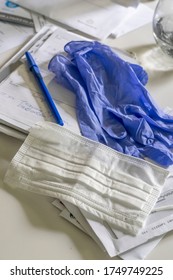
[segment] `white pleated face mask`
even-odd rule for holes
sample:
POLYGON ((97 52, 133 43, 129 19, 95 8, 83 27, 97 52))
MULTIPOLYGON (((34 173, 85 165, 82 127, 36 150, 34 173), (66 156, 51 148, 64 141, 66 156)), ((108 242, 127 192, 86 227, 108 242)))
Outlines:
POLYGON ((13 159, 8 169, 4 179, 5 183, 13 187, 17 187, 45 195, 68 201, 77 206, 93 214, 101 219, 117 226, 117 228, 127 233, 136 234, 143 226, 148 216, 156 202, 168 173, 166 170, 140 159, 125 155, 115 151, 99 143, 89 140, 53 123, 44 122, 38 124, 32 128, 24 143, 13 159))

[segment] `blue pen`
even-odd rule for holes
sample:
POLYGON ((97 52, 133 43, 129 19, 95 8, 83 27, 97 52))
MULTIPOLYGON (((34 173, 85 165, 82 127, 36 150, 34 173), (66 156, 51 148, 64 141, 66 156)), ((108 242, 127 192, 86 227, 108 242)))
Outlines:
POLYGON ((41 74, 39 68, 34 60, 32 56, 29 52, 27 52, 25 53, 28 64, 28 66, 30 70, 33 74, 40 88, 43 93, 50 108, 58 124, 62 126, 64 125, 63 121, 55 105, 50 93, 49 92, 45 84, 41 74))

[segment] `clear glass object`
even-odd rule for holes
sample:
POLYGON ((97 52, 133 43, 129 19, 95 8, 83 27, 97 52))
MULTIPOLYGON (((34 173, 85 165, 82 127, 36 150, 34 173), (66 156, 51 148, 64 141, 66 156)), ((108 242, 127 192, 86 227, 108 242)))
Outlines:
POLYGON ((161 48, 164 52, 173 58, 173 0, 159 0, 156 7, 153 18, 153 31, 154 37, 157 43, 161 48))

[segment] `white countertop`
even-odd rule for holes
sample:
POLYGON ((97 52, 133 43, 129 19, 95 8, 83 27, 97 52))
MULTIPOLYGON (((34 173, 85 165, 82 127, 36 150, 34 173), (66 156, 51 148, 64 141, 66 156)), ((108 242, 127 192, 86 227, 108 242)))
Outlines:
MULTIPOLYGON (((23 191, 9 188, 3 185, 2 180, 9 163, 23 142, 0 133, 0 222, 1 226, 0 235, 0 259, 55 259, 59 260, 72 259, 98 260, 109 259, 101 250, 90 237, 62 218, 58 216, 59 211, 50 203, 51 199, 23 191)), ((164 107, 168 106, 173 108, 172 87, 173 89, 173 72, 164 66, 159 57, 157 62, 157 49, 152 34, 152 26, 149 24, 118 39, 108 39, 104 42, 112 46, 132 51, 136 54, 137 58, 147 71, 149 75, 149 80, 148 87, 154 98, 160 106, 164 107)), ((173 251, 167 249, 172 247, 173 235, 171 231, 148 256, 147 259, 163 260, 166 259, 173 259, 173 251)))

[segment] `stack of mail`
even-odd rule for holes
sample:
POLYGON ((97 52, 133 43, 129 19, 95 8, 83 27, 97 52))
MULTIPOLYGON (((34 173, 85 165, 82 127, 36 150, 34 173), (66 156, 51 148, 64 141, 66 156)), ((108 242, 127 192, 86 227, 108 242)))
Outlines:
POLYGON ((126 33, 126 27, 128 32, 134 28, 134 20, 136 16, 135 27, 136 28, 149 22, 150 22, 152 17, 153 13, 150 9, 145 7, 144 5, 140 4, 138 0, 121 0, 123 1, 115 0, 95 0, 91 1, 77 0, 48 0, 50 1, 44 0, 35 1, 33 0, 13 0, 13 2, 18 4, 27 9, 33 12, 37 13, 41 16, 44 16, 42 20, 40 16, 37 24, 37 28, 39 24, 39 21, 42 27, 46 19, 44 17, 55 24, 60 24, 67 27, 69 29, 77 30, 89 36, 99 39, 104 39, 113 33, 116 34, 116 37, 125 33, 126 33), (142 8, 142 17, 140 17, 142 8), (138 9, 140 5, 141 9, 138 9), (137 15, 133 14, 137 12, 137 15), (129 22, 132 20, 132 23, 129 22))
MULTIPOLYGON (((171 167, 169 176, 166 180, 159 197, 155 205, 147 219, 144 227, 140 229, 137 235, 132 235, 119 229, 111 224, 83 208, 65 199, 52 199, 52 204, 61 210, 60 215, 74 224, 81 230, 85 232, 111 257, 118 255, 125 259, 144 259, 150 251, 157 245, 165 233, 173 229, 173 215, 172 208, 173 200, 172 181, 173 171, 171 167)), ((11 75, 0 84, 0 114, 1 130, 15 136, 25 139, 31 128, 38 122, 47 121, 54 122, 53 116, 45 103, 44 99, 37 88, 34 79, 29 72, 24 59, 23 64, 10 74, 11 75)), ((66 129, 77 135, 81 135, 76 119, 75 96, 69 91, 56 84, 54 80, 54 75, 47 70, 48 63, 53 56, 58 53, 63 52, 64 46, 67 42, 74 40, 79 40, 84 38, 60 28, 49 27, 52 32, 42 37, 35 45, 40 47, 33 46, 31 50, 40 68, 46 84, 50 91, 64 121, 66 129)), ((119 54, 129 61, 135 61, 120 51, 119 54)), ((7 174, 6 180, 7 184, 11 180, 7 174)), ((161 171, 166 175, 167 171, 161 171)), ((10 184, 14 184, 13 179, 10 184)))
POLYGON ((77 30, 87 35, 101 40, 111 35, 116 38, 125 34, 150 22, 151 22, 153 15, 153 10, 144 5, 137 0, 127 1, 113 1, 109 0, 95 1, 85 1, 81 0, 75 1, 74 7, 72 10, 72 2, 69 6, 69 0, 63 1, 51 1, 45 2, 49 7, 44 8, 44 1, 22 1, 18 0, 10 1, 0 0, 0 54, 16 47, 20 46, 28 40, 35 32, 39 32, 42 27, 49 24, 60 25, 66 25, 68 29, 77 30), (78 9, 75 8, 77 4, 78 9))

